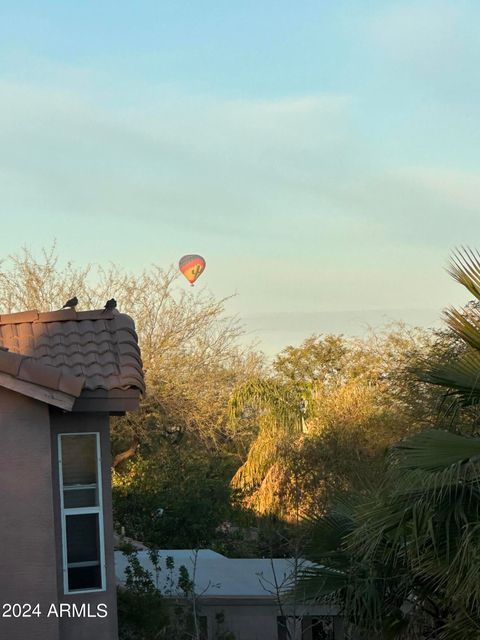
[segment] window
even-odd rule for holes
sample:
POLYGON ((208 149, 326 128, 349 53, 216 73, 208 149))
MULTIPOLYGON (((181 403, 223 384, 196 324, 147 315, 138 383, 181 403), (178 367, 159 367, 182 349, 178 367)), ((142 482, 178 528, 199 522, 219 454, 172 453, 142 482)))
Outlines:
POLYGON ((287 617, 285 616, 277 616, 277 636, 278 640, 287 640, 288 637, 287 632, 287 617))
POLYGON ((293 616, 277 616, 277 636, 278 640, 287 640, 291 637, 300 638, 301 635, 302 640, 334 640, 334 616, 306 616, 294 618, 293 616))
POLYGON ((63 560, 64 589, 65 593, 105 589, 105 572, 101 477, 99 433, 85 433, 83 434, 60 434, 58 438, 63 560))
POLYGON ((207 616, 199 616, 199 624, 200 640, 208 640, 209 637, 208 632, 208 620, 207 616))
POLYGON ((334 620, 333 616, 305 616, 302 621, 302 640, 334 640, 334 620))
POLYGON ((300 630, 302 626, 302 622, 300 617, 296 616, 288 615, 289 616, 282 615, 284 616, 277 616, 277 636, 278 640, 289 640, 291 638, 300 639, 300 630))

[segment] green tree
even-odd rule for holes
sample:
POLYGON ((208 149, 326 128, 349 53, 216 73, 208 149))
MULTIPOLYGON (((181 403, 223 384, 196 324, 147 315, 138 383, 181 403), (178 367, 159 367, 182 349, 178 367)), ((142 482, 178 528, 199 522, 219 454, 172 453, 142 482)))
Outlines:
MULTIPOLYGON (((167 637, 165 633, 170 619, 167 604, 157 587, 150 572, 144 569, 139 561, 137 552, 132 548, 128 548, 123 551, 129 562, 125 572, 126 576, 125 585, 117 589, 117 595, 119 630, 119 640, 163 640, 167 637)), ((151 553, 151 558, 155 561, 155 554, 151 553)))
POLYGON ((243 464, 233 478, 234 486, 244 491, 246 504, 260 513, 275 513, 294 521, 301 512, 310 512, 318 507, 321 511, 336 492, 351 489, 364 490, 380 481, 385 450, 398 439, 434 423, 440 393, 425 383, 419 385, 411 370, 433 357, 451 341, 450 336, 442 336, 423 330, 394 325, 381 332, 371 332, 364 338, 346 338, 342 336, 311 336, 298 347, 287 347, 278 356, 269 375, 248 379, 236 388, 230 399, 231 419, 234 425, 250 425, 251 443, 243 464))
POLYGON ((161 548, 193 548, 211 546, 217 537, 217 528, 232 516, 232 492, 229 481, 234 471, 232 460, 211 454, 182 442, 181 444, 166 444, 147 457, 140 455, 128 463, 122 473, 115 472, 113 476, 114 516, 118 528, 123 526, 127 535, 148 545, 161 548))

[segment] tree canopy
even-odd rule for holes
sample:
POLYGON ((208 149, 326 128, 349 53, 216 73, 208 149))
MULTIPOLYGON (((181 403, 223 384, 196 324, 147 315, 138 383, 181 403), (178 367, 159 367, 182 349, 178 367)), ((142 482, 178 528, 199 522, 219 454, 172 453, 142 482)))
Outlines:
MULTIPOLYGON (((335 596, 343 605, 347 620, 366 637, 403 638, 431 637, 452 640, 480 638, 479 544, 478 529, 480 518, 480 441, 478 437, 478 384, 480 344, 480 310, 476 302, 463 309, 448 308, 444 316, 454 339, 450 349, 425 363, 425 368, 418 372, 420 382, 442 390, 447 401, 444 406, 450 421, 437 423, 434 428, 415 433, 394 444, 389 451, 385 472, 379 490, 363 495, 338 496, 337 501, 327 512, 311 520, 312 533, 310 555, 318 566, 305 572, 301 586, 310 597, 335 596)), ((453 257, 451 271, 454 278, 462 284, 480 301, 480 255, 465 249, 453 257)))

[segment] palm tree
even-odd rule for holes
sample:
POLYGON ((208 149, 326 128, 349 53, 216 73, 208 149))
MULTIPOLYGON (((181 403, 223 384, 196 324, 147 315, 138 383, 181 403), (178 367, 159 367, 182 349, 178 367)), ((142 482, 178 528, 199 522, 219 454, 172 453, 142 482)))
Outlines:
POLYGON ((240 418, 249 415, 257 427, 253 442, 249 450, 245 461, 237 471, 232 481, 233 486, 241 490, 248 497, 246 502, 258 512, 263 514, 283 511, 284 516, 289 508, 281 498, 282 462, 302 434, 304 416, 301 391, 298 385, 292 384, 273 378, 251 378, 239 386, 232 395, 230 401, 230 419, 234 429, 240 418))
POLYGON ((419 376, 422 380, 444 388, 452 418, 451 430, 431 430, 416 434, 391 448, 383 485, 376 495, 340 502, 325 516, 314 520, 310 557, 317 565, 304 573, 300 585, 309 597, 330 596, 342 603, 346 619, 367 638, 441 638, 447 640, 480 639, 480 463, 480 439, 477 433, 477 411, 480 399, 480 253, 467 249, 463 249, 453 255, 449 271, 475 298, 476 302, 461 310, 450 308, 445 311, 446 322, 458 341, 454 356, 429 364, 419 376), (461 417, 469 415, 469 434, 465 433, 461 417))

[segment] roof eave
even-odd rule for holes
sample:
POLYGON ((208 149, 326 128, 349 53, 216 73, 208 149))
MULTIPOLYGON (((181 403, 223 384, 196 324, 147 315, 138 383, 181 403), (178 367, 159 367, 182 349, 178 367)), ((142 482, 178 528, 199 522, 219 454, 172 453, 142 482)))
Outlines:
POLYGON ((135 411, 139 409, 139 405, 141 392, 136 388, 130 388, 128 389, 114 389, 110 390, 98 389, 94 391, 84 389, 78 398, 76 398, 72 410, 74 412, 91 412, 115 414, 122 414, 128 411, 135 411))
POLYGON ((0 386, 31 398, 62 409, 71 412, 76 401, 76 397, 61 391, 48 388, 32 382, 25 381, 3 372, 0 372, 0 386))

